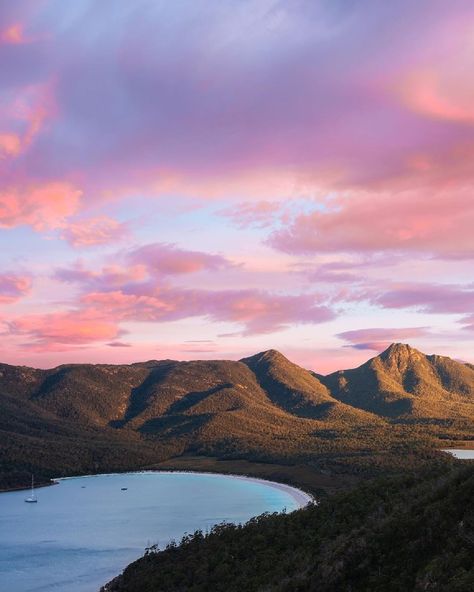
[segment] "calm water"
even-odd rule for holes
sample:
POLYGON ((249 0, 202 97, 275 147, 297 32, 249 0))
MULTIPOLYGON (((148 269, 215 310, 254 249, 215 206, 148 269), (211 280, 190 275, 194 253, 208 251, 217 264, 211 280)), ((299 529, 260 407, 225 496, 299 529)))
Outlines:
POLYGON ((464 460, 473 460, 474 458, 474 450, 462 449, 445 449, 442 451, 450 453, 457 458, 464 460))
POLYGON ((59 485, 37 489, 38 504, 23 503, 28 492, 13 492, 0 494, 0 591, 13 592, 96 592, 101 585, 116 575, 130 562, 142 555, 146 546, 157 543, 162 547, 173 538, 177 540, 186 532, 190 533, 197 529, 205 530, 222 521, 243 522, 266 511, 294 510, 307 500, 297 499, 288 491, 263 482, 220 475, 181 473, 154 473, 150 472, 93 476, 62 480, 59 485))

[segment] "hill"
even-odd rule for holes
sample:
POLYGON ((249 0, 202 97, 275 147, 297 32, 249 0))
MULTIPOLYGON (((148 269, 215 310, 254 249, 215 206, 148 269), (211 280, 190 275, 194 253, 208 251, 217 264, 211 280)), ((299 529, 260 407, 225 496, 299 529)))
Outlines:
POLYGON ((335 399, 329 390, 315 375, 293 363, 280 353, 275 350, 270 350, 242 360, 254 373, 260 385, 268 394, 273 403, 279 407, 297 416, 323 420, 340 420, 355 423, 370 423, 375 421, 374 416, 358 410, 335 399))
POLYGON ((324 377, 301 368, 273 349, 239 361, 151 361, 128 365, 80 364, 64 365, 48 370, 0 364, 0 487, 27 484, 31 471, 41 479, 70 474, 149 467, 173 458, 198 455, 223 459, 245 459, 253 462, 294 465, 303 463, 321 474, 348 473, 357 474, 374 473, 386 467, 409 466, 416 457, 429 455, 427 450, 439 445, 440 439, 469 438, 473 431, 474 405, 474 370, 467 365, 437 356, 427 356, 399 343, 355 370, 343 371, 324 377))

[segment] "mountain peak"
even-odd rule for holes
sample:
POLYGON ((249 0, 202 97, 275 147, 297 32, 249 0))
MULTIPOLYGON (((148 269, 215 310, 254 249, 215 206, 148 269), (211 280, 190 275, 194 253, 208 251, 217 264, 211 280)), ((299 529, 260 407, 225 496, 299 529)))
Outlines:
POLYGON ((385 360, 394 359, 405 359, 422 356, 423 354, 416 349, 412 347, 408 344, 400 343, 392 343, 387 349, 380 354, 380 358, 385 360))
POLYGON ((277 362, 288 361, 286 357, 280 352, 274 349, 270 349, 245 358, 239 361, 246 363, 257 363, 265 361, 266 362, 277 362))
POLYGON ((394 343, 383 352, 357 368, 332 374, 324 378, 323 382, 329 389, 333 397, 350 404, 387 417, 414 417, 435 418, 456 417, 470 418, 473 412, 474 376, 472 368, 446 357, 427 355, 407 344, 394 343))

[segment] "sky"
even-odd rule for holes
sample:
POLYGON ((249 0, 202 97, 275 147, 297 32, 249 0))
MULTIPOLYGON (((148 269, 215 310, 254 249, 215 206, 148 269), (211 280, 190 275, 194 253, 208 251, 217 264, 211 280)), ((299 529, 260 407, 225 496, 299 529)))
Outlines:
POLYGON ((293 0, 133 0, 0 0, 0 361, 46 368, 70 362, 123 363, 152 359, 236 359, 273 347, 294 361, 322 373, 358 365, 395 342, 407 342, 421 350, 473 363, 474 297, 474 3, 470 0, 293 0))

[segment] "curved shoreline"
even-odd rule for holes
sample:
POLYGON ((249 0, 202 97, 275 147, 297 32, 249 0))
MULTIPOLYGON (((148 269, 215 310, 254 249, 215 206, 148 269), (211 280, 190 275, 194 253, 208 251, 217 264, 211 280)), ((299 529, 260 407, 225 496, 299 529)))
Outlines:
POLYGON ((313 503, 317 503, 313 496, 299 488, 287 484, 247 475, 243 475, 227 473, 222 473, 206 471, 178 470, 144 470, 109 473, 102 473, 54 478, 54 481, 59 482, 65 480, 84 478, 90 478, 102 476, 107 476, 133 474, 189 474, 204 475, 220 477, 228 477, 253 482, 266 484, 289 494, 296 502, 301 509, 313 503))

